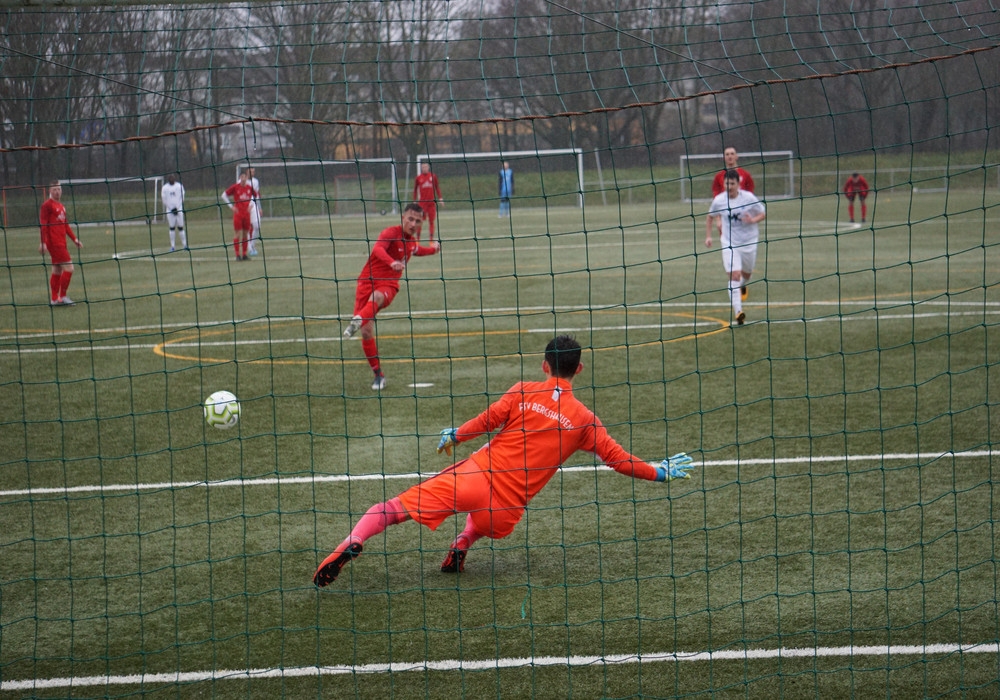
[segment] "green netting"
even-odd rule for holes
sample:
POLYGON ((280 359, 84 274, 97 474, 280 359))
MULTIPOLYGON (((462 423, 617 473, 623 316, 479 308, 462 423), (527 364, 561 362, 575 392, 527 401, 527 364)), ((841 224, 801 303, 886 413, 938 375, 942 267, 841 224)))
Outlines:
POLYGON ((34 6, 7 1, 0 17, 0 179, 3 233, 0 279, 0 690, 13 696, 411 697, 844 696, 996 696, 1000 674, 997 378, 1000 248, 1000 17, 993 2, 739 2, 392 2, 34 6), (440 429, 469 420, 516 382, 541 378, 542 347, 557 332, 573 333, 586 350, 575 392, 627 449, 654 462, 683 449, 697 460, 692 479, 661 484, 622 478, 579 451, 532 503, 512 536, 476 543, 460 576, 438 570, 464 518, 451 518, 436 532, 406 522, 371 540, 331 587, 317 590, 313 570, 370 507, 451 464, 435 451, 440 429), (358 275, 380 230, 395 223, 412 190, 418 159, 431 161, 445 197, 436 222, 443 254, 411 260, 399 297, 379 315, 376 338, 388 386, 377 393, 359 342, 343 341, 358 275), (704 247, 710 183, 727 146, 736 147, 767 208, 742 327, 736 327, 719 245, 704 247), (83 248, 73 254, 72 307, 50 306, 48 259, 39 254, 38 212, 54 178, 83 248), (263 219, 256 257, 233 261, 231 216, 219 196, 249 164, 260 178, 263 219), (171 172, 186 186, 187 249, 171 252, 159 188, 171 172), (220 432, 204 423, 201 402, 217 389, 235 392, 243 408, 238 428, 220 432), (865 220, 851 224, 841 187, 855 170, 871 184, 865 220), (502 216, 497 173, 506 159, 516 175, 509 216, 502 216))

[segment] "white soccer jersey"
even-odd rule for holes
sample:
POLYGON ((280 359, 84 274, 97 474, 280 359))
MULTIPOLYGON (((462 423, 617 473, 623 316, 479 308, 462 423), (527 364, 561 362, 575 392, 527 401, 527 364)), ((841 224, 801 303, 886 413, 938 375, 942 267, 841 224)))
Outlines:
POLYGON ((748 214, 754 216, 765 213, 765 208, 755 195, 744 190, 739 190, 737 197, 730 199, 728 192, 724 192, 714 198, 710 206, 709 215, 713 216, 717 215, 721 216, 722 230, 721 242, 724 247, 745 245, 758 243, 759 237, 759 228, 757 223, 746 223, 741 219, 748 214))
POLYGON ((169 213, 179 212, 183 211, 185 189, 181 183, 177 182, 173 184, 164 184, 161 192, 161 196, 165 211, 169 213))

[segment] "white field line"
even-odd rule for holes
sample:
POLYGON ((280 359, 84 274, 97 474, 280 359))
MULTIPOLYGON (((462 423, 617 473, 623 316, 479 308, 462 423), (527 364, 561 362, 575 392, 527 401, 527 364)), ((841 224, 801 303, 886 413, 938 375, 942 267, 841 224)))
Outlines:
MULTIPOLYGON (((342 342, 342 336, 331 337, 276 339, 256 339, 233 341, 210 341, 135 343, 104 345, 102 340, 93 338, 78 341, 87 345, 68 346, 22 347, 0 349, 0 355, 63 352, 139 350, 160 347, 195 347, 255 345, 308 342, 342 342)), ((165 331, 172 329, 190 330, 228 326, 257 324, 267 325, 288 321, 337 320, 339 316, 331 315, 315 317, 280 317, 201 322, 135 326, 126 328, 107 328, 49 332, 35 332, 0 335, 0 342, 67 338, 80 335, 121 334, 128 332, 165 331)), ((906 313, 890 314, 875 312, 844 316, 828 316, 816 318, 769 319, 761 322, 772 324, 875 321, 991 315, 1000 314, 1000 302, 932 302, 916 302, 920 305, 969 306, 977 307, 980 311, 906 313)), ((384 312, 379 316, 385 318, 405 318, 425 316, 452 317, 513 312, 524 313, 570 311, 601 311, 618 309, 622 307, 603 308, 580 305, 559 307, 514 307, 506 308, 384 312)), ((684 328, 707 326, 716 327, 719 323, 706 321, 680 323, 636 324, 558 328, 560 332, 576 332, 684 328)), ((651 303, 635 305, 629 308, 692 309, 691 303, 651 303)), ((825 305, 834 306, 871 306, 871 301, 829 302, 805 302, 809 306, 825 305)), ((730 308, 727 302, 698 303, 699 308, 730 308)), ((552 328, 540 329, 511 329, 511 332, 540 333, 553 333, 552 328)), ((893 307, 903 306, 898 302, 892 302, 893 307)), ((778 303, 774 306, 783 306, 789 304, 778 303)))
MULTIPOLYGON (((434 475, 437 471, 428 473, 417 472, 393 474, 376 473, 362 474, 327 474, 299 476, 225 479, 214 481, 184 481, 135 483, 129 484, 97 484, 68 487, 46 487, 6 490, 0 491, 0 498, 18 498, 50 495, 65 496, 76 494, 155 491, 200 488, 309 485, 329 483, 406 480, 416 480, 434 475)), ((971 450, 956 452, 932 452, 860 455, 839 455, 773 458, 736 459, 693 462, 694 466, 706 468, 733 466, 854 462, 914 461, 924 464, 947 458, 966 459, 1000 456, 1000 450, 971 450)), ((605 465, 563 466, 560 471, 564 473, 592 473, 596 471, 613 471, 605 465)), ((655 466, 659 463, 649 463, 655 466)))
POLYGON ((1000 642, 966 644, 942 643, 923 645, 884 645, 799 648, 749 649, 692 652, 658 652, 640 654, 513 657, 478 660, 454 659, 372 664, 220 670, 14 680, 5 680, 0 685, 1 691, 22 691, 94 686, 123 686, 141 685, 152 691, 148 686, 230 680, 261 680, 344 675, 419 672, 461 672, 542 667, 593 667, 657 663, 706 662, 713 663, 796 658, 811 659, 827 658, 882 657, 887 661, 890 657, 909 656, 921 658, 959 654, 1000 654, 1000 642))

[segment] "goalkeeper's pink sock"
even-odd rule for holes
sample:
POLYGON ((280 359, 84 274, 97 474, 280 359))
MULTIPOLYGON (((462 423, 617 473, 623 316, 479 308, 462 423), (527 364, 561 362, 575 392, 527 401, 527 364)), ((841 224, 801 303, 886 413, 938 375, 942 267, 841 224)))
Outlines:
POLYGON ((469 549, 473 544, 484 536, 475 528, 472 515, 468 514, 465 528, 456 538, 450 548, 469 549), (465 547, 461 546, 460 540, 466 540, 465 547))
POLYGON ((384 532, 387 527, 407 521, 411 518, 397 497, 372 506, 353 528, 350 534, 337 549, 342 551, 354 543, 362 543, 371 537, 384 532))

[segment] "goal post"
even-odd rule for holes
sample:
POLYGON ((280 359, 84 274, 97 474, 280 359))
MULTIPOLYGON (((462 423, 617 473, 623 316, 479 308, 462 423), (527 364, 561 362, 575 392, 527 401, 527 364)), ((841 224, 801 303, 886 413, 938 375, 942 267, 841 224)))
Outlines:
MULTIPOLYGON (((795 172, 793 151, 787 150, 746 152, 740 153, 740 167, 748 171, 755 181, 755 194, 762 199, 787 199, 795 197, 795 172)), ((712 181, 717 173, 724 168, 722 153, 711 154, 684 154, 679 157, 679 177, 681 200, 685 202, 696 201, 712 201, 711 189, 712 181)))
MULTIPOLYGON (((527 159, 536 160, 540 181, 540 195, 545 198, 571 195, 575 197, 577 207, 582 208, 584 203, 584 181, 583 150, 579 148, 549 149, 460 153, 419 154, 416 158, 416 166, 418 174, 422 162, 453 163, 465 164, 467 172, 472 161, 495 161, 496 165, 495 175, 504 161, 513 161, 512 166, 515 173, 515 194, 524 178, 518 176, 518 162, 522 163, 527 159), (572 179, 574 191, 570 192, 564 187, 555 191, 547 190, 545 186, 546 180, 545 173, 540 163, 541 158, 568 157, 572 162, 572 179)), ((550 182, 555 179, 550 177, 550 182)))
POLYGON ((391 157, 347 160, 277 160, 242 162, 236 166, 236 181, 245 168, 253 167, 260 185, 261 203, 264 217, 289 217, 293 216, 378 214, 398 211, 399 196, 395 161, 391 157))

